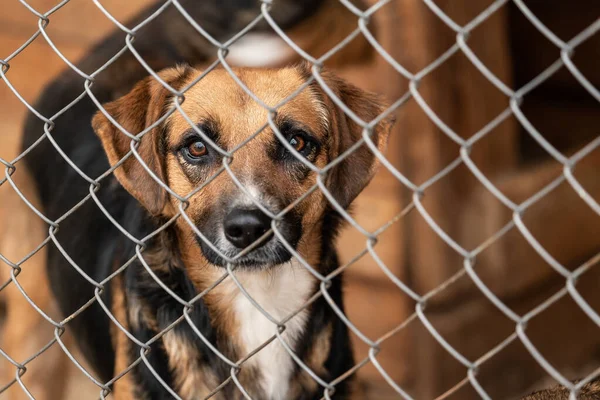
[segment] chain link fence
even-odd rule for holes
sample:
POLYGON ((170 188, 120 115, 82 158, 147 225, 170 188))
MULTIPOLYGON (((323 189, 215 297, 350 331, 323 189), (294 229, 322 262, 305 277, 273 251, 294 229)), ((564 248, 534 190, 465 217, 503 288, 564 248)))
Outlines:
MULTIPOLYGON (((22 259, 9 259, 0 253, 1 267, 10 269, 10 279, 2 284, 0 291, 11 285, 17 288, 23 297, 54 329, 54 338, 25 359, 14 359, 3 348, 0 353, 14 367, 14 380, 2 383, 4 391, 18 385, 28 397, 35 398, 22 379, 27 373, 29 364, 48 350, 58 346, 89 380, 97 386, 100 398, 110 397, 112 385, 142 363, 174 398, 182 398, 162 380, 147 359, 150 346, 179 324, 194 325, 188 314, 199 300, 229 277, 254 306, 277 328, 277 333, 249 354, 237 360, 229 359, 213 345, 209 348, 230 367, 230 377, 216 386, 209 397, 214 396, 226 385, 236 385, 245 398, 251 398, 237 377, 246 363, 272 341, 280 342, 292 358, 321 387, 323 399, 333 397, 337 385, 353 375, 367 364, 372 364, 400 398, 412 399, 416 396, 400 382, 395 381, 378 360, 378 354, 385 341, 418 320, 439 344, 468 371, 466 377, 439 398, 448 398, 468 384, 484 399, 491 398, 478 380, 478 373, 487 361, 515 342, 521 342, 537 362, 554 380, 568 388, 571 398, 576 399, 579 389, 600 375, 600 368, 574 384, 548 361, 528 336, 528 323, 561 299, 569 296, 594 323, 600 326, 600 315, 578 291, 577 282, 600 261, 600 253, 571 269, 552 256, 552 251, 541 244, 524 221, 525 213, 560 185, 568 184, 595 214, 600 215, 600 203, 578 180, 574 173, 575 167, 600 147, 600 135, 568 157, 558 149, 528 119, 522 109, 522 104, 529 94, 562 69, 567 69, 582 87, 600 103, 600 92, 578 68, 572 57, 577 49, 600 31, 600 18, 569 40, 561 39, 539 19, 523 0, 496 0, 466 24, 458 24, 432 0, 421 0, 456 36, 455 43, 425 68, 414 71, 398 62, 378 41, 377 36, 370 28, 370 20, 388 4, 397 0, 382 0, 364 9, 347 0, 338 1, 356 17, 356 28, 344 39, 320 57, 314 58, 294 42, 271 14, 274 1, 264 0, 257 15, 237 34, 226 40, 213 36, 176 0, 166 1, 133 27, 126 27, 106 9, 100 0, 93 0, 94 5, 122 32, 122 49, 95 71, 84 71, 66 57, 46 31, 51 19, 76 0, 64 0, 48 11, 37 10, 25 0, 18 0, 39 22, 36 32, 11 54, 2 54, 0 76, 3 83, 22 104, 45 125, 36 143, 12 160, 0 159, 5 168, 0 185, 9 185, 20 198, 48 227, 48 237, 22 259), (107 176, 111 175, 118 165, 99 176, 87 176, 62 150, 53 137, 54 120, 67 112, 85 97, 89 97, 103 111, 92 90, 96 80, 126 52, 130 52, 144 69, 173 95, 173 104, 160 122, 173 113, 182 113, 181 104, 188 87, 180 91, 168 86, 136 49, 135 39, 140 30, 149 25, 168 8, 175 10, 186 19, 199 39, 209 43, 215 58, 202 76, 222 67, 251 98, 270 113, 263 128, 271 127, 280 140, 284 140, 272 120, 278 108, 267 105, 244 85, 228 62, 228 49, 260 23, 280 37, 299 56, 310 64, 312 75, 309 82, 317 82, 342 111, 363 128, 362 140, 356 145, 367 146, 382 164, 412 195, 402 212, 378 229, 368 231, 337 203, 324 184, 326 173, 355 149, 355 145, 323 169, 310 166, 319 177, 317 185, 276 216, 260 204, 255 204, 272 218, 272 233, 285 242, 276 222, 313 191, 320 190, 351 227, 364 235, 364 249, 331 274, 323 275, 296 254, 296 258, 320 283, 318 291, 298 310, 280 321, 270 315, 247 292, 231 266, 205 291, 190 299, 182 298, 160 280, 144 259, 145 244, 177 219, 185 220, 200 238, 204 238, 186 213, 189 198, 204 188, 198 188, 186 196, 180 196, 159 179, 144 162, 136 149, 144 132, 121 132, 131 140, 131 153, 126 157, 134 157, 160 186, 179 201, 179 210, 175 218, 145 238, 135 238, 115 221, 96 196, 107 176), (538 31, 555 46, 556 61, 524 85, 514 89, 494 74, 469 46, 469 41, 479 26, 511 2, 538 31), (522 127, 562 168, 562 173, 525 201, 515 202, 499 189, 471 158, 471 151, 497 127, 514 116, 522 127), (409 82, 408 91, 393 102, 385 112, 373 121, 361 121, 328 87, 321 75, 321 70, 328 60, 359 36, 364 37, 375 50, 395 71, 409 82), (518 232, 555 272, 564 278, 564 287, 527 313, 517 313, 489 288, 478 274, 475 258, 511 231, 518 232), (506 99, 506 108, 482 128, 467 138, 462 137, 437 115, 420 91, 420 83, 457 53, 463 54, 506 99), (441 227, 423 204, 430 187, 445 179, 460 166, 466 167, 491 194, 512 212, 512 220, 475 248, 467 249, 441 227), (426 309, 429 300, 467 276, 497 309, 514 323, 514 332, 477 359, 468 358, 453 346, 429 319, 426 309), (416 304, 414 312, 399 325, 376 339, 365 335, 333 301, 328 291, 330 281, 368 253, 390 281, 416 304), (371 139, 373 128, 385 117, 400 111, 408 101, 415 101, 428 117, 459 149, 454 159, 436 174, 420 184, 415 183, 381 153, 371 139), (418 213, 436 234, 462 258, 464 267, 431 291, 420 293, 393 272, 377 253, 378 237, 393 224, 402 224, 408 214, 418 213), (331 381, 325 381, 300 360, 282 337, 287 322, 319 298, 323 298, 354 335, 369 347, 368 356, 357 361, 354 367, 331 381), (101 281, 95 281, 78 266, 63 249, 56 235, 62 223, 86 202, 94 202, 120 231, 136 245, 136 256, 101 281), (141 341, 126 330, 101 298, 106 286, 138 259, 147 272, 181 307, 179 319, 148 341, 141 341), (58 219, 49 219, 24 193, 13 178, 23 158, 43 141, 51 141, 54 150, 89 184, 89 194, 58 219), (94 303, 100 304, 112 322, 139 350, 139 358, 107 382, 100 381, 73 354, 62 338, 71 321, 94 303), (11 80, 11 65, 33 41, 45 41, 70 69, 82 78, 81 95, 53 115, 44 115, 22 96, 11 80), (52 318, 35 303, 19 282, 19 275, 26 262, 52 242, 75 269, 95 288, 82 308, 60 320, 52 318)), ((229 167, 240 147, 261 133, 262 128, 234 150, 218 149, 223 156, 223 165, 218 174, 227 174, 242 191, 247 191, 229 167)))

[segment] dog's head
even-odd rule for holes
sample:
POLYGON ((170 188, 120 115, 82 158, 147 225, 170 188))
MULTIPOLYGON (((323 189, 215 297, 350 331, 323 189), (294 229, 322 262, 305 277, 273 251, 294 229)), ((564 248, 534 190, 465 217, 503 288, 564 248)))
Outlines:
MULTIPOLYGON (((235 262, 247 266, 274 266, 288 261, 292 256, 276 235, 269 234, 273 219, 255 204, 260 203, 269 214, 276 215, 305 194, 317 183, 318 174, 302 162, 302 158, 321 170, 362 138, 363 129, 338 108, 316 81, 278 108, 272 121, 288 144, 283 144, 268 124, 268 112, 241 88, 225 70, 213 70, 187 90, 181 107, 187 116, 205 136, 200 135, 178 111, 156 124, 173 103, 173 95, 152 77, 143 80, 127 95, 103 107, 122 128, 134 135, 146 130, 137 147, 138 154, 155 176, 180 196, 187 196, 201 186, 190 198, 185 212, 204 238, 198 237, 184 218, 177 219, 180 235, 189 245, 197 247, 205 260, 214 265, 225 265, 225 257, 232 258, 252 244, 254 248, 235 262)), ((331 209, 324 194, 318 188, 278 218, 275 226, 286 242, 308 261, 317 259, 323 216, 331 209)), ((365 144, 337 163, 323 178, 324 185, 341 207, 347 208, 375 174, 376 158, 365 144)), ((177 212, 180 202, 159 185, 132 154, 115 171, 116 178, 152 215, 169 218, 177 212)), ((282 69, 239 69, 234 72, 251 92, 269 106, 277 105, 297 91, 310 77, 310 70, 304 66, 282 69)), ((327 72, 321 75, 333 93, 360 119, 368 123, 380 115, 384 109, 374 96, 359 89, 327 72)), ((93 126, 100 138, 112 166, 130 152, 131 140, 99 111, 93 119, 93 126)), ((190 67, 164 70, 158 76, 177 91, 187 86, 202 73, 190 67)), ((392 124, 387 117, 377 124, 371 138, 380 151, 385 148, 392 124)))

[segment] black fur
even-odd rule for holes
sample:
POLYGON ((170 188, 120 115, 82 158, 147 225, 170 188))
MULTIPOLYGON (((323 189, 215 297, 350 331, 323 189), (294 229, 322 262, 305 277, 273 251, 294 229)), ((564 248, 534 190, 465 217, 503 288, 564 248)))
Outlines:
MULTIPOLYGON (((142 303, 149 308, 156 319, 158 331, 154 330, 142 321, 142 326, 132 329, 132 333, 141 340, 146 341, 155 336, 168 327, 183 314, 183 305, 157 284, 140 263, 136 263, 127 271, 126 276, 125 290, 128 296, 134 296, 142 303)), ((190 300, 197 294, 191 282, 188 278, 178 253, 174 232, 169 228, 150 248, 161 246, 161 252, 170 256, 166 259, 161 259, 161 265, 155 272, 158 278, 175 293, 184 300, 190 300)), ((227 378, 229 371, 225 363, 212 352, 196 335, 188 325, 187 321, 183 321, 173 328, 174 333, 185 338, 187 342, 192 343, 198 348, 202 364, 209 365, 217 372, 222 381, 227 378)), ((171 399, 172 397, 154 377, 146 365, 140 364, 133 372, 136 377, 134 381, 139 383, 139 389, 148 399, 171 399)), ((220 347, 217 341, 217 333, 211 323, 208 311, 202 299, 198 299, 190 313, 190 317, 194 324, 204 336, 213 346, 220 347)), ((175 387, 171 374, 168 368, 168 358, 159 340, 149 353, 148 359, 153 368, 170 388, 175 387)), ((139 355, 139 348, 132 346, 130 350, 131 360, 137 359, 139 355)), ((226 351, 231 356, 235 356, 230 352, 226 351)))

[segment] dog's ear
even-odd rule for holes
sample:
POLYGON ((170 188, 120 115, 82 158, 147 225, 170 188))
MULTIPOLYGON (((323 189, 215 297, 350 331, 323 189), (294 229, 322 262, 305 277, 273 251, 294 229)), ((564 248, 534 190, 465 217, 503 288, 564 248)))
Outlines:
MULTIPOLYGON (((331 170, 328 174, 326 180, 327 187, 338 202, 343 208, 347 208, 374 176, 377 165, 377 159, 367 144, 363 144, 331 170)), ((363 90, 324 70, 321 75, 327 85, 341 101, 365 123, 370 123, 386 109, 375 94, 363 90)), ((331 156, 337 157, 356 143, 362 138, 363 128, 352 120, 348 115, 329 98, 325 92, 321 89, 325 102, 330 113, 330 126, 332 138, 331 156)), ((394 122, 394 116, 389 116, 380 121, 373 129, 371 139, 380 152, 385 152, 390 132, 394 122)))
MULTIPOLYGON (((103 105, 108 114, 131 135, 137 135, 160 119, 168 108, 170 93, 160 82, 150 76, 137 83, 129 93, 119 99, 103 105)), ((131 194, 153 215, 159 215, 166 205, 168 198, 166 191, 156 182, 132 154, 113 173, 124 188, 131 194)), ((117 164, 131 149, 131 139, 114 126, 102 112, 98 111, 93 118, 92 126, 101 141, 111 166, 117 164)), ((164 133, 164 123, 153 128, 142 136, 137 151, 147 166, 161 181, 165 182, 164 158, 161 154, 161 137, 164 133)), ((192 69, 188 67, 178 67, 161 71, 158 75, 165 82, 173 88, 179 89, 192 69)))

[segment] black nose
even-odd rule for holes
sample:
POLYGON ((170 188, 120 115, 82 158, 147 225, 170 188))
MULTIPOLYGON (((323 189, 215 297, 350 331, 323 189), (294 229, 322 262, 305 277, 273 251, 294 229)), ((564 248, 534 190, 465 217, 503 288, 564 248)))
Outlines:
MULTIPOLYGON (((247 247, 256 241, 266 232, 270 229, 271 220, 268 216, 258 209, 233 209, 226 217, 224 223, 224 229, 226 238, 236 247, 242 249, 247 247)), ((267 242, 266 238, 261 245, 267 242)))

